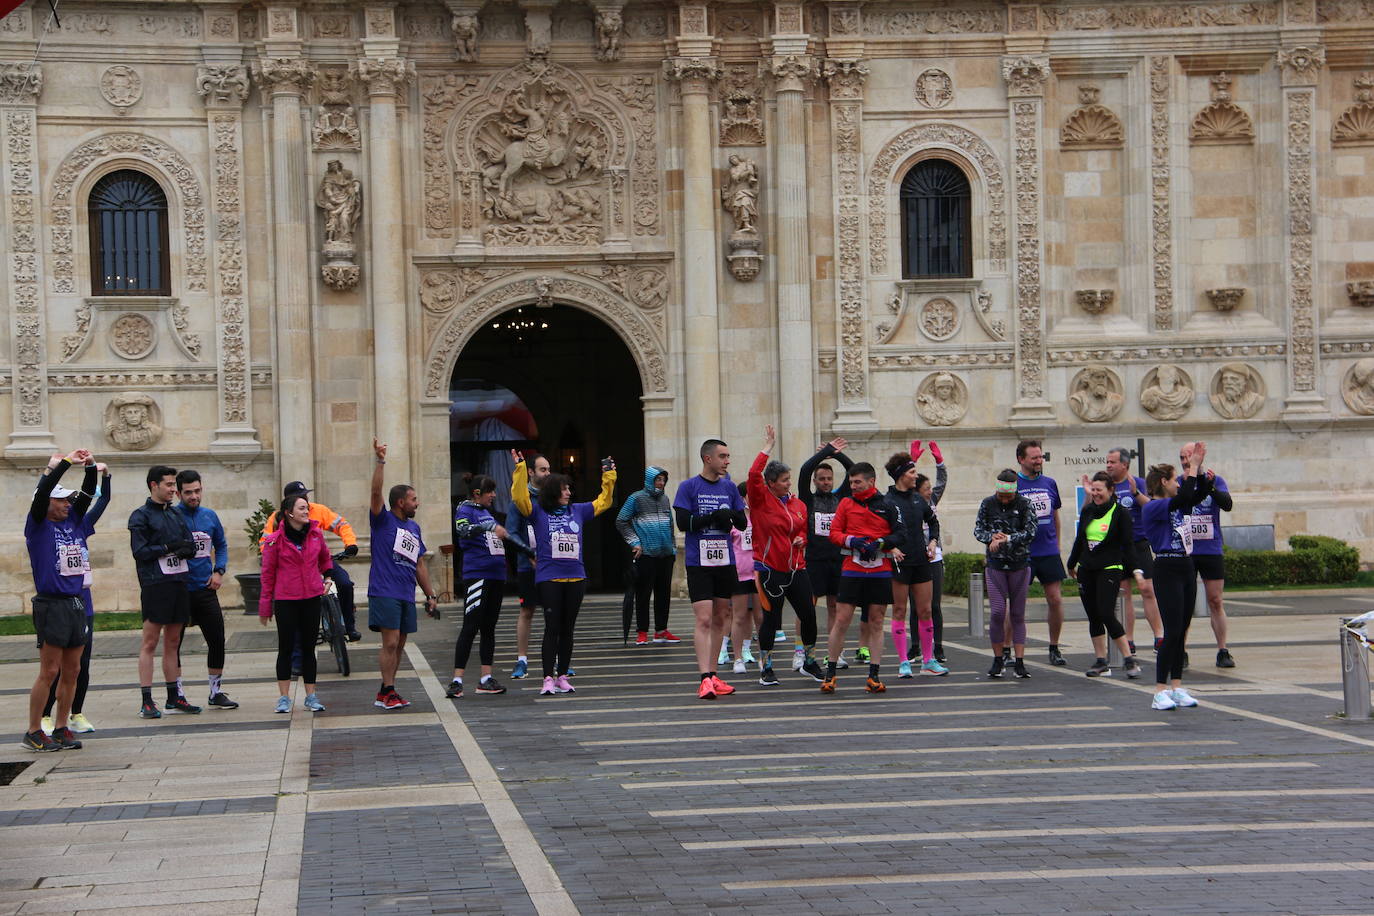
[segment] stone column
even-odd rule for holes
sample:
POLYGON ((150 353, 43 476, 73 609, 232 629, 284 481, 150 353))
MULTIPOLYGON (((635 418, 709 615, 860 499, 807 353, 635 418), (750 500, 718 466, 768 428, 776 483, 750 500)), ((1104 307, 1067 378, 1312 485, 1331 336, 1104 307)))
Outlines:
MULTIPOLYGON (((251 375, 248 350, 249 316, 245 298, 246 254, 243 238, 244 213, 242 107, 249 90, 249 76, 236 55, 227 63, 208 46, 204 51, 205 65, 198 67, 196 87, 207 109, 208 148, 211 152, 213 219, 212 228, 215 256, 215 294, 217 306, 218 424, 208 450, 219 460, 231 466, 244 466, 262 451, 252 420, 251 375)), ((231 11, 222 19, 231 28, 236 23, 231 11)))
POLYGON ((315 72, 304 59, 289 57, 261 59, 255 74, 272 106, 272 205, 274 308, 276 340, 274 383, 276 394, 276 447, 279 475, 285 479, 313 476, 315 469, 315 402, 310 290, 311 260, 308 246, 313 194, 307 183, 306 144, 302 121, 302 95, 315 79, 315 72))
POLYGON ((1048 58, 1026 56, 1002 58, 1002 75, 1008 86, 1014 155, 1015 241, 1016 270, 1014 339, 1015 345, 1016 397, 1009 416, 1013 423, 1041 423, 1054 421, 1054 409, 1045 397, 1046 364, 1043 337, 1042 277, 1044 256, 1041 229, 1044 223, 1043 188, 1043 148, 1041 140, 1044 86, 1050 75, 1048 58))
POLYGON ((401 202, 404 193, 396 96, 414 75, 414 63, 396 58, 363 58, 356 63, 356 75, 368 88, 370 111, 368 127, 368 180, 366 184, 364 210, 368 218, 371 269, 369 274, 373 322, 375 435, 389 446, 389 458, 400 462, 390 477, 412 479, 416 463, 410 439, 411 387, 405 249, 406 230, 401 202))
POLYGON ((1313 123, 1317 104, 1316 82, 1325 62, 1325 50, 1320 46, 1295 46, 1278 51, 1283 96, 1286 257, 1284 280, 1288 334, 1287 349, 1288 389, 1282 417, 1290 427, 1303 427, 1330 419, 1319 381, 1319 352, 1313 296, 1313 250, 1316 190, 1314 164, 1315 136, 1313 123))
MULTIPOLYGON (((783 454, 796 463, 809 456, 816 446, 813 367, 815 363, 810 290, 810 256, 807 211, 807 172, 805 106, 804 93, 806 82, 815 77, 815 63, 803 54, 774 57, 770 63, 776 94, 776 125, 774 149, 774 173, 776 177, 776 230, 774 247, 777 270, 777 307, 780 410, 778 434, 783 454)), ((775 38, 775 48, 782 38, 775 38)))
POLYGON ((8 289, 11 352, 12 428, 5 450, 6 458, 45 459, 58 449, 49 426, 45 339, 46 335, 42 261, 38 155, 36 105, 43 83, 43 71, 38 63, 0 63, 0 148, 4 165, 0 188, 5 203, 0 238, 5 255, 5 279, 8 289))
POLYGON ((720 371, 718 337, 717 245, 715 219, 717 196, 713 180, 709 94, 710 83, 720 77, 720 67, 712 57, 676 58, 667 62, 667 76, 679 82, 682 104, 683 184, 682 260, 687 434, 690 444, 721 435, 720 371))

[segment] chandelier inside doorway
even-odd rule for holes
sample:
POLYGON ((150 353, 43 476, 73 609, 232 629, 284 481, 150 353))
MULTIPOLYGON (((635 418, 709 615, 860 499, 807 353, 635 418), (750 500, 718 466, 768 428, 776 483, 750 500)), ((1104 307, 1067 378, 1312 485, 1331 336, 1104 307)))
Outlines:
POLYGON ((491 330, 495 332, 498 339, 505 343, 512 358, 525 358, 533 355, 542 334, 550 329, 550 323, 546 318, 532 316, 524 312, 522 306, 511 312, 503 314, 491 323, 491 330))

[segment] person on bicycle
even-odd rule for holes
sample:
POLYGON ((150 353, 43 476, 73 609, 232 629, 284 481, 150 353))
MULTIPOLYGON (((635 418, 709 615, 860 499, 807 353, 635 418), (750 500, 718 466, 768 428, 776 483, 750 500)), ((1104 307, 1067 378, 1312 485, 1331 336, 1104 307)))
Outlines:
POLYGON ((275 518, 282 528, 268 537, 263 546, 259 614, 263 627, 275 616, 278 636, 276 674, 280 696, 274 710, 280 714, 291 711, 290 686, 293 647, 305 647, 301 660, 301 678, 306 694, 303 707, 313 712, 325 710, 316 693, 316 637, 320 628, 321 598, 325 590, 322 578, 332 576, 334 568, 320 525, 309 517, 309 503, 303 494, 285 497, 275 518))
MULTIPOLYGON (((309 502, 309 494, 313 492, 301 481, 292 481, 286 485, 283 491, 283 497, 306 496, 309 507, 309 518, 318 524, 323 532, 331 532, 342 540, 344 548, 338 559, 350 559, 358 553, 357 539, 351 524, 343 517, 321 503, 309 502)), ((334 563, 334 579, 349 641, 356 642, 362 638, 356 627, 356 611, 354 597, 354 583, 342 564, 334 563)), ((276 529, 276 513, 275 512, 264 529, 263 541, 276 529)))

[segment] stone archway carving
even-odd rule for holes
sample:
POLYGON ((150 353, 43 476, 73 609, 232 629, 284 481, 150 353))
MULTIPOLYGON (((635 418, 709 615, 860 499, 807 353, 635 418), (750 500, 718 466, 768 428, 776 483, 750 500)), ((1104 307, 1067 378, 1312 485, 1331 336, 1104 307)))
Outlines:
POLYGON ((668 387, 666 351, 655 330, 629 301, 588 282, 554 274, 527 275, 498 285, 486 293, 455 306, 449 316, 441 322, 428 342, 424 388, 425 398, 443 399, 457 360, 463 349, 480 328, 493 317, 516 306, 554 301, 584 310, 603 320, 620 337, 635 360, 645 393, 667 393, 668 387))
POLYGON ((52 291, 57 294, 75 294, 76 226, 74 192, 93 165, 111 160, 123 160, 146 167, 170 186, 169 200, 175 196, 180 210, 179 219, 184 237, 183 264, 186 290, 200 292, 207 290, 206 217, 200 181, 188 160, 168 143, 146 135, 132 132, 117 132, 93 137, 82 142, 64 157, 53 178, 49 203, 49 218, 52 261, 51 273, 52 291))
POLYGON ((1007 243, 1006 193, 1003 166, 990 145, 975 133, 957 125, 942 123, 927 123, 908 128, 889 140, 879 151, 868 171, 869 215, 869 253, 871 276, 884 275, 888 268, 888 195, 893 193, 898 173, 915 155, 930 149, 951 151, 972 166, 984 193, 986 202, 986 226, 983 232, 991 271, 999 274, 1006 271, 1007 243))

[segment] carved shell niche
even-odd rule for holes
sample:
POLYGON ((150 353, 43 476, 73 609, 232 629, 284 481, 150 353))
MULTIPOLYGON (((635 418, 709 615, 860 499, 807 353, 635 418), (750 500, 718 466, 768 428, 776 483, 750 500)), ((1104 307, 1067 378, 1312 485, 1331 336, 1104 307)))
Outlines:
POLYGON ((1218 100, 1208 104, 1194 117, 1189 133, 1189 140, 1195 144, 1246 144, 1254 142, 1255 133, 1251 119, 1246 112, 1229 100, 1218 100))
POLYGON ((1332 145, 1374 145, 1374 103, 1365 102, 1351 106, 1337 119, 1332 129, 1332 145))
POLYGON ((1062 148, 1093 149, 1109 149, 1122 147, 1124 140, 1124 131, 1119 118, 1109 109, 1098 103, 1077 108, 1066 120, 1060 131, 1060 142, 1062 148))

